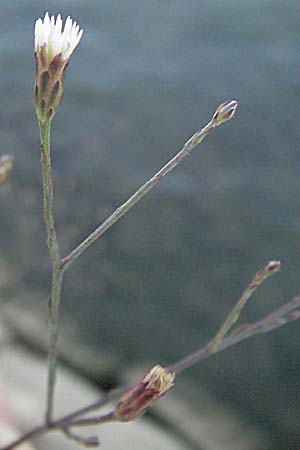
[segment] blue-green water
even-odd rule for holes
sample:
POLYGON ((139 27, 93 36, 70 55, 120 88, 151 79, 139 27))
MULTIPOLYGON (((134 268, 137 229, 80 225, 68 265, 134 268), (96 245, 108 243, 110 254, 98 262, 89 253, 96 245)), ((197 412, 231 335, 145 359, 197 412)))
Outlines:
MULTIPOLYGON (((100 349, 108 349, 119 355, 123 366, 147 360, 168 364, 204 343, 213 333, 258 268, 269 258, 283 259, 283 272, 264 285, 245 311, 245 321, 258 318, 299 292, 300 232, 299 122, 300 112, 299 30, 300 6, 296 1, 167 1, 31 1, 1 1, 0 34, 1 85, 0 134, 1 151, 14 153, 16 163, 11 182, 0 194, 1 224, 0 255, 4 262, 16 270, 15 278, 1 287, 3 294, 13 297, 33 288, 48 290, 48 262, 41 213, 41 184, 39 168, 38 133, 34 113, 32 93, 34 66, 32 51, 33 20, 47 10, 73 16, 84 29, 84 36, 71 61, 67 76, 63 103, 53 123, 53 158, 56 198, 56 215, 60 240, 65 254, 175 153, 192 133, 207 121, 217 105, 227 99, 237 99, 240 104, 236 119, 214 132, 196 152, 157 187, 98 243, 83 255, 66 276, 63 307, 65 312, 77 318, 83 340, 100 349)), ((209 360, 186 374, 195 383, 203 383, 215 396, 234 408, 240 416, 268 433, 272 450, 295 450, 300 447, 299 346, 299 324, 295 323, 270 335, 256 338, 209 360)))

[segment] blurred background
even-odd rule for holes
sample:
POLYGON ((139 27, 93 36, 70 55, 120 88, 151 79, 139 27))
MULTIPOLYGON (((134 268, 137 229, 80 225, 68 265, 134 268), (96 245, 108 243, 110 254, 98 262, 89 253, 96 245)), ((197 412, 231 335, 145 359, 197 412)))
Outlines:
MULTIPOLYGON (((182 147, 191 134, 209 120, 217 105, 226 100, 235 99, 240 102, 236 119, 218 129, 179 167, 164 179, 132 210, 74 264, 66 274, 64 286, 62 329, 68 321, 74 322, 78 339, 100 355, 110 355, 119 371, 138 366, 149 367, 157 362, 168 365, 202 345, 212 336, 259 267, 269 259, 282 259, 283 271, 265 283, 244 310, 244 322, 259 319, 299 293, 300 225, 299 30, 300 10, 299 1, 261 0, 246 1, 142 0, 2 1, 0 21, 0 96, 0 153, 13 153, 16 164, 9 182, 0 190, 0 290, 3 303, 19 302, 26 311, 32 298, 40 298, 42 306, 49 292, 49 266, 43 221, 38 131, 33 102, 34 59, 33 54, 33 21, 47 11, 72 16, 84 30, 83 39, 72 57, 66 78, 64 99, 52 125, 52 144, 56 221, 64 256, 182 147)), ((181 375, 181 380, 194 388, 193 404, 201 403, 202 389, 230 410, 244 423, 257 429, 264 437, 264 450, 294 450, 300 447, 300 378, 299 324, 295 322, 270 334, 256 337, 209 359, 181 375)))

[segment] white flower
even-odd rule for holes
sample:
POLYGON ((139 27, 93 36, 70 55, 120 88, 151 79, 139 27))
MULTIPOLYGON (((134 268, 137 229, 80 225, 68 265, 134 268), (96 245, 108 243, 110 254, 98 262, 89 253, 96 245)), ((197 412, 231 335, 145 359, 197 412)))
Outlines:
POLYGON ((35 52, 36 66, 35 89, 35 105, 38 118, 41 123, 50 123, 56 112, 60 104, 63 95, 65 74, 69 59, 72 53, 80 41, 83 31, 79 30, 79 26, 69 16, 66 20, 63 32, 62 29, 63 25, 60 13, 56 18, 46 13, 44 19, 38 19, 35 24, 35 52))
POLYGON ((79 25, 68 16, 64 25, 64 29, 62 32, 62 21, 60 13, 55 20, 54 16, 49 17, 49 13, 47 12, 43 20, 40 17, 35 24, 35 51, 38 52, 44 48, 48 59, 48 61, 60 54, 62 59, 64 61, 69 59, 72 53, 78 44, 83 34, 83 30, 79 30, 79 25))

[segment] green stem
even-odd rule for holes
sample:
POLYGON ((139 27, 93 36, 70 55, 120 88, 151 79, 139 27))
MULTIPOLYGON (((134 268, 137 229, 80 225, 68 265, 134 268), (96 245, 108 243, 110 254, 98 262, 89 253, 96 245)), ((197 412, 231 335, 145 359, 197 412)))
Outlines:
POLYGON ((52 283, 51 294, 49 302, 49 346, 48 369, 47 395, 46 412, 46 423, 48 424, 52 421, 54 405, 54 394, 56 378, 57 354, 58 329, 59 319, 59 308, 61 296, 61 291, 63 271, 60 267, 60 256, 58 243, 55 229, 53 209, 53 188, 51 172, 50 137, 50 122, 39 122, 41 146, 41 160, 43 184, 44 202, 44 217, 47 233, 47 243, 52 265, 52 283))

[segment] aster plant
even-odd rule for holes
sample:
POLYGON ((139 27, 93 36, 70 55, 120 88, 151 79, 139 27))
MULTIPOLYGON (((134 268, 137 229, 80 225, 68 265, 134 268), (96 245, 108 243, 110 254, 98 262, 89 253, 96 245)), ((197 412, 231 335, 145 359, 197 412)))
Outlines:
MULTIPOLYGON (((52 120, 58 109, 63 95, 65 74, 71 55, 79 43, 83 34, 76 22, 68 16, 64 25, 60 14, 55 18, 46 13, 43 19, 37 19, 35 26, 35 51, 36 67, 35 90, 35 105, 40 132, 41 161, 44 201, 44 218, 47 234, 47 242, 52 268, 52 279, 49 300, 49 347, 46 410, 45 421, 14 441, 0 448, 0 450, 12 450, 30 439, 53 430, 59 430, 79 444, 90 447, 99 445, 98 437, 85 438, 73 433, 71 429, 88 425, 98 425, 113 421, 125 422, 134 420, 142 415, 173 386, 176 375, 211 355, 259 333, 266 333, 300 317, 300 298, 297 297, 263 319, 241 327, 233 328, 249 299, 263 282, 281 269, 281 262, 276 260, 267 261, 256 274, 214 337, 204 346, 166 368, 156 365, 146 373, 134 387, 121 387, 104 395, 101 399, 66 416, 59 418, 54 418, 54 400, 58 350, 58 326, 62 284, 64 272, 76 259, 129 210, 165 176, 183 160, 218 126, 230 120, 235 116, 238 104, 235 100, 223 102, 216 110, 211 119, 204 127, 195 132, 178 153, 147 181, 127 200, 122 204, 99 226, 65 257, 61 256, 56 234, 53 207, 53 190, 51 170, 50 131, 52 120), (113 399, 120 397, 115 406, 109 413, 85 417, 86 414, 98 409, 113 399)), ((6 179, 12 167, 12 158, 5 154, 0 160, 0 184, 6 179)))
POLYGON ((55 229, 53 209, 53 189, 51 171, 50 132, 51 123, 62 99, 65 73, 72 53, 80 41, 83 31, 79 30, 79 26, 68 16, 62 32, 62 21, 60 13, 56 18, 46 13, 44 19, 37 19, 35 26, 35 51, 36 67, 35 90, 35 104, 40 130, 42 175, 43 179, 44 205, 44 216, 47 232, 47 242, 52 264, 52 287, 49 302, 50 317, 49 322, 50 339, 49 348, 49 366, 47 400, 46 422, 50 423, 53 413, 53 402, 56 371, 59 305, 61 296, 62 275, 61 258, 55 229))

